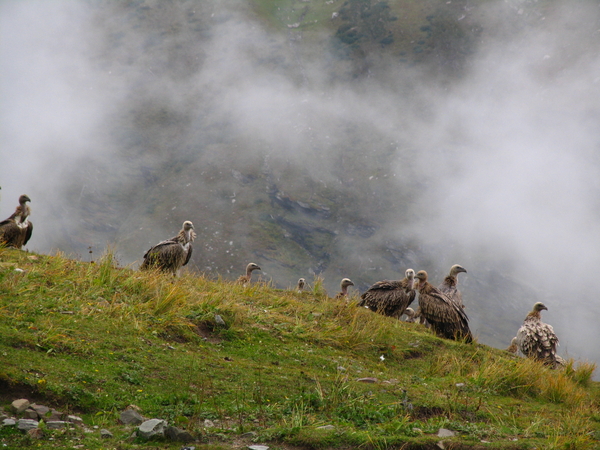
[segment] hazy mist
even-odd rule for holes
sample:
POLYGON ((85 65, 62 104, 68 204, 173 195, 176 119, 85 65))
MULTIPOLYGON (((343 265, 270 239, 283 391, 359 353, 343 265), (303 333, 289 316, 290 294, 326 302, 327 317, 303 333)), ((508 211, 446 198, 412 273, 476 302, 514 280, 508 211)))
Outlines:
MULTIPOLYGON (((309 182, 326 189, 339 189, 360 200, 344 206, 350 215, 359 216, 378 230, 362 243, 341 232, 334 237, 344 257, 337 261, 341 275, 373 282, 398 275, 386 268, 369 275, 370 264, 382 264, 377 251, 388 242, 405 243, 413 253, 401 261, 440 280, 451 264, 459 262, 469 271, 460 282, 473 329, 492 345, 508 345, 512 335, 486 332, 486 313, 500 311, 513 334, 535 301, 544 301, 550 310, 542 316, 559 334, 562 355, 600 362, 598 321, 600 302, 593 293, 600 267, 600 6, 595 2, 545 2, 552 6, 535 10, 529 1, 490 1, 475 7, 464 1, 464 18, 483 30, 464 64, 450 74, 430 64, 400 62, 391 55, 368 56, 359 75, 351 61, 338 57, 334 44, 312 45, 319 40, 330 42, 325 30, 306 44, 302 30, 260 22, 245 2, 177 2, 145 1, 141 10, 125 2, 41 1, 18 0, 0 3, 0 217, 11 215, 21 193, 30 195, 34 235, 27 248, 41 252, 64 251, 82 256, 87 246, 100 253, 110 243, 126 265, 138 260, 149 245, 177 233, 183 219, 192 219, 200 232, 196 268, 216 267, 209 259, 221 227, 233 235, 230 255, 244 255, 249 215, 237 206, 252 201, 230 174, 257 169, 293 198, 294 187, 309 182), (172 206, 156 204, 161 187, 172 196, 172 206)), ((255 260, 275 277, 279 269, 255 260)), ((339 279, 330 278, 326 287, 334 293, 339 279)))

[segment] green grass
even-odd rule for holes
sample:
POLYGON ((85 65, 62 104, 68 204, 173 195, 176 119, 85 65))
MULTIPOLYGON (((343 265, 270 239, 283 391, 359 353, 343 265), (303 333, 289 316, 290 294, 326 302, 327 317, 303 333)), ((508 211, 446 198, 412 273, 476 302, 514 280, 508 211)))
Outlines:
MULTIPOLYGON (((552 371, 538 364, 480 344, 471 345, 439 339, 419 325, 392 320, 356 306, 356 298, 341 303, 326 296, 320 279, 312 280, 313 290, 300 294, 258 283, 243 287, 227 281, 186 274, 175 280, 169 276, 114 267, 113 255, 106 253, 96 264, 73 261, 60 254, 51 257, 0 248, 0 366, 1 406, 6 407, 24 392, 34 392, 34 401, 82 415, 87 425, 111 429, 116 437, 102 442, 96 433, 46 431, 45 448, 71 448, 75 440, 90 448, 156 448, 149 444, 127 439, 131 431, 117 424, 119 413, 129 405, 138 405, 144 416, 161 418, 196 435, 202 444, 228 448, 249 430, 257 433, 253 439, 276 447, 297 446, 308 448, 431 448, 440 427, 457 431, 456 448, 470 448, 487 440, 489 448, 598 448, 600 432, 599 385, 591 380, 594 365, 569 361, 566 370, 552 371), (366 377, 378 378, 376 384, 356 381, 366 377), (215 314, 222 316, 226 326, 217 325, 215 314), (215 428, 204 428, 205 419, 215 422, 215 428)), ((0 429, 0 441, 10 448, 37 447, 39 443, 11 430, 0 429)))

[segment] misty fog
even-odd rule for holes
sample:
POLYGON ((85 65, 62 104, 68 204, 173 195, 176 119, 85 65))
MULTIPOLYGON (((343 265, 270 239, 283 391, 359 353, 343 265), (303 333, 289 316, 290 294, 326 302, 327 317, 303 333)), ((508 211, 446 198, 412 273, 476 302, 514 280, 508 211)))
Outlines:
MULTIPOLYGON (((599 300, 593 295, 600 266, 600 6, 595 2, 544 2, 552 6, 536 9, 535 1, 488 1, 476 5, 464 0, 464 21, 476 22, 482 31, 460 69, 448 72, 428 64, 401 61, 390 54, 368 55, 360 71, 338 56, 325 29, 316 35, 261 19, 248 2, 139 2, 142 7, 123 2, 50 2, 19 0, 0 3, 0 217, 13 213, 19 194, 29 194, 35 230, 27 249, 48 254, 59 250, 85 260, 88 247, 98 256, 111 244, 123 263, 135 265, 149 245, 176 234, 183 219, 193 220, 199 233, 195 268, 229 274, 242 266, 209 260, 221 227, 232 235, 230 254, 243 255, 252 238, 245 221, 258 221, 236 205, 254 201, 230 173, 261 172, 293 199, 294 189, 309 182, 322 189, 340 189, 359 200, 342 206, 378 229, 371 239, 360 243, 342 233, 335 237, 343 257, 328 263, 343 268, 325 280, 329 293, 335 293, 341 275, 361 280, 357 286, 400 275, 387 267, 369 274, 369 264, 381 265, 379 250, 389 242, 402 242, 414 252, 400 260, 440 280, 451 265, 459 262, 469 271, 459 279, 473 330, 485 344, 507 345, 535 300, 549 306, 542 319, 553 325, 561 341, 561 355, 600 362, 599 300), (499 309, 509 322, 502 335, 486 331, 486 315, 499 309), (494 291, 485 289, 494 280, 494 291)), ((274 280, 281 269, 252 256, 274 280)), ((332 10, 340 9, 343 0, 332 3, 332 10)))

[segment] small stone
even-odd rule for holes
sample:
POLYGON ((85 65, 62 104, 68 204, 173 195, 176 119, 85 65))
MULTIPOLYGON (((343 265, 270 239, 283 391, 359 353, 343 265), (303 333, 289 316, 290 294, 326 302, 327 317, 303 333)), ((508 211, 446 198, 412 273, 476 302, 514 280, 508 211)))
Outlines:
POLYGON ((137 431, 139 436, 146 439, 149 439, 156 436, 164 436, 165 427, 167 426, 167 422, 163 420, 159 419, 151 419, 144 422, 139 426, 137 431))
POLYGON ((113 438, 113 434, 108 430, 106 429, 102 429, 101 428, 100 433, 101 438, 107 439, 109 438, 113 438))
POLYGON ((30 405, 30 404, 29 400, 25 399, 19 399, 14 401, 13 401, 11 405, 11 409, 16 413, 19 414, 26 410, 30 405))
POLYGON ((193 436, 189 432, 185 431, 173 426, 168 426, 165 431, 165 436, 172 441, 181 442, 188 443, 186 442, 191 442, 195 440, 193 436))
POLYGON ((321 429, 330 430, 335 429, 335 426, 331 425, 323 425, 325 426, 321 426, 317 427, 317 429, 321 429))
POLYGON ((44 436, 43 430, 39 428, 33 428, 28 430, 27 429, 27 433, 30 438, 35 439, 42 439, 44 436))
POLYGON ((23 417, 27 419, 39 420, 39 416, 38 414, 35 410, 28 408, 23 413, 23 417))
POLYGON ((356 380, 357 382, 370 383, 377 383, 378 381, 378 379, 376 378, 370 377, 366 377, 364 378, 360 378, 356 380))
POLYGON ((16 424, 16 420, 12 418, 7 418, 2 420, 2 426, 15 426, 16 424))
POLYGON ((32 404, 31 406, 30 404, 30 408, 37 412, 38 416, 41 418, 50 411, 50 408, 47 407, 43 405, 32 404))
POLYGON ((253 445, 246 447, 250 450, 268 450, 269 448, 268 446, 260 445, 253 445))
POLYGON ((17 428, 24 431, 27 431, 34 428, 37 428, 39 424, 38 421, 30 419, 19 419, 17 422, 17 428))
POLYGON ((61 421, 65 418, 65 414, 54 409, 53 408, 50 412, 50 417, 49 417, 45 420, 52 421, 61 421))
POLYGON ((68 415, 66 420, 71 423, 72 423, 76 425, 83 426, 83 420, 81 417, 73 415, 68 415))
POLYGON ((456 433, 450 430, 442 428, 441 427, 438 431, 438 432, 437 436, 443 438, 452 437, 456 435, 456 433))
POLYGON ((245 433, 240 436, 242 438, 253 438, 257 436, 257 433, 252 431, 245 433))
POLYGON ((218 314, 214 314, 216 315, 214 316, 216 324, 220 326, 225 326, 226 324, 222 317, 218 314))
POLYGON ((456 385, 455 385, 457 388, 461 388, 465 386, 465 383, 456 383, 456 385))
POLYGON ((207 419, 205 419, 204 422, 204 427, 207 428, 211 428, 215 427, 215 425, 211 420, 207 419))
POLYGON ((67 422, 65 421, 47 421, 46 424, 47 428, 50 429, 61 429, 66 428, 67 424, 67 422))
POLYGON ((137 425, 141 424, 144 420, 142 416, 134 409, 128 409, 120 413, 120 423, 127 425, 137 425))

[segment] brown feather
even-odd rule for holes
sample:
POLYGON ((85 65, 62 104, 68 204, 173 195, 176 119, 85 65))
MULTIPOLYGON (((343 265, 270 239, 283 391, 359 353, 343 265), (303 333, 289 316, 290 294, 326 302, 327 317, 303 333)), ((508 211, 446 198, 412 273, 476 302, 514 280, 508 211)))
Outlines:
POLYGON ((19 206, 17 206, 14 213, 8 218, 0 223, 0 243, 8 247, 13 247, 19 249, 29 241, 32 235, 33 225, 28 219, 30 212, 30 207, 25 203, 31 201, 28 196, 22 194, 19 198, 19 206))
POLYGON ((416 277, 418 281, 417 289, 419 294, 420 315, 427 320, 431 327, 439 336, 454 340, 463 339, 468 343, 473 341, 473 337, 468 325, 468 318, 463 309, 447 296, 434 286, 427 282, 427 272, 422 270, 417 273, 416 277))
POLYGON ((192 243, 196 236, 193 230, 193 225, 190 221, 186 221, 178 234, 172 238, 160 242, 146 251, 143 257, 144 259, 140 267, 141 270, 146 270, 151 268, 155 268, 165 272, 171 272, 176 275, 180 268, 184 266, 189 262, 192 252, 192 243))
POLYGON ((413 288, 414 278, 414 271, 408 268, 404 279, 396 281, 385 280, 374 283, 366 292, 361 295, 361 300, 357 305, 369 308, 370 310, 387 316, 400 318, 410 304, 414 301, 416 294, 413 288))

